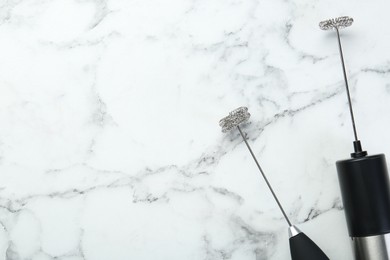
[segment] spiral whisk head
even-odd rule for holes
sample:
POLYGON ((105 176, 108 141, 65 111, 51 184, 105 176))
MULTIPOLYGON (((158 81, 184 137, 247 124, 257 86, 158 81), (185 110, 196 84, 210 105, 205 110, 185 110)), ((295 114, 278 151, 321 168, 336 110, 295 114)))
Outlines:
POLYGON ((351 26, 354 20, 353 19, 353 18, 346 16, 341 16, 343 17, 339 17, 327 20, 321 21, 319 24, 320 29, 324 30, 328 30, 337 28, 338 29, 347 27, 351 26))
POLYGON ((236 127, 240 124, 245 122, 250 118, 250 114, 247 107, 240 107, 230 112, 229 115, 223 118, 219 121, 219 124, 222 128, 222 132, 226 133, 227 132, 236 127))

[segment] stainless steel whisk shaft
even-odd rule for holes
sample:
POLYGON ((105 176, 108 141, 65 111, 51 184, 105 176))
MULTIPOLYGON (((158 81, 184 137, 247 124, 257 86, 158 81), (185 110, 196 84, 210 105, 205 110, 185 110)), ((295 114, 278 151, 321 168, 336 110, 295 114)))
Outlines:
POLYGON ((259 163, 250 146, 246 139, 246 138, 240 127, 237 124, 237 129, 238 129, 248 149, 258 168, 264 179, 274 198, 278 205, 281 211, 289 226, 291 227, 292 225, 280 202, 277 197, 273 189, 266 176, 259 163))
POLYGON ((319 23, 320 29, 325 30, 330 30, 335 29, 337 36, 339 51, 341 62, 344 80, 346 89, 350 113, 354 136, 355 141, 353 142, 354 148, 354 153, 350 154, 355 158, 365 156, 367 155, 367 152, 362 150, 361 142, 358 137, 353 110, 351 97, 350 92, 344 60, 343 53, 340 36, 339 29, 351 26, 353 22, 353 18, 346 16, 340 17, 326 20, 319 23))
POLYGON ((335 27, 335 28, 337 35, 339 51, 342 67, 343 73, 346 89, 348 99, 349 107, 352 123, 354 133, 355 141, 359 141, 358 137, 355 122, 351 99, 348 82, 345 65, 342 48, 341 43, 341 41, 338 27, 335 27))
POLYGON ((281 211, 289 226, 292 227, 292 225, 274 191, 258 161, 247 141, 246 138, 239 125, 240 124, 246 121, 250 118, 250 114, 247 107, 240 107, 229 113, 229 115, 220 120, 219 124, 222 128, 222 132, 227 132, 237 127, 248 149, 256 164, 266 183, 281 211))

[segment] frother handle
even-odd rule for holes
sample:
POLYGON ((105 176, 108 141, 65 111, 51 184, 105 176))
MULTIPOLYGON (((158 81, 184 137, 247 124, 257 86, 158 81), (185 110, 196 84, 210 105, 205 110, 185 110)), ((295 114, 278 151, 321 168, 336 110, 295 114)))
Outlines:
POLYGON ((289 239, 290 247, 290 249, 292 260, 329 260, 329 259, 321 249, 307 236, 303 233, 299 233, 289 239))

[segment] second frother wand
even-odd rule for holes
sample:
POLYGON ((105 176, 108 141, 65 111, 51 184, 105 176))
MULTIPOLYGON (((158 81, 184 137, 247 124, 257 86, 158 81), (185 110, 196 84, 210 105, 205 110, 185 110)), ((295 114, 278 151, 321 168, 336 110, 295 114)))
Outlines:
POLYGON ((329 259, 321 249, 308 237, 296 227, 292 225, 288 217, 283 208, 265 174, 260 165, 249 144, 246 139, 246 137, 240 128, 240 124, 246 122, 250 118, 250 114, 247 107, 240 107, 229 113, 229 115, 220 120, 219 124, 222 128, 222 132, 227 132, 233 129, 237 128, 258 168, 265 181, 289 226, 289 237, 290 249, 292 260, 327 260, 329 259))

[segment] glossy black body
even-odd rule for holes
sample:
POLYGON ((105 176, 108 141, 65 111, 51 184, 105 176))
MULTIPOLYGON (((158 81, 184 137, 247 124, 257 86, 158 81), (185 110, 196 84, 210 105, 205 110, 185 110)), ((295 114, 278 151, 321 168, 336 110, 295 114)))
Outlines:
POLYGON ((338 161, 336 163, 339 181, 345 213, 349 234, 352 237, 359 237, 383 234, 390 232, 390 187, 386 161, 384 154, 379 154, 338 161))
POLYGON ((294 236, 289 239, 290 247, 290 249, 292 260, 329 260, 329 259, 321 249, 308 237, 303 233, 299 233, 298 235, 294 236))

